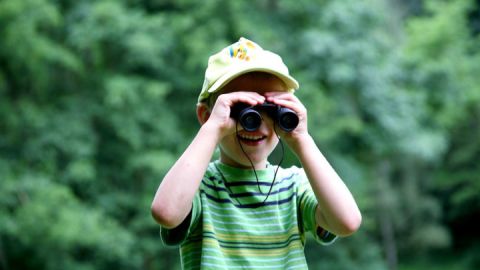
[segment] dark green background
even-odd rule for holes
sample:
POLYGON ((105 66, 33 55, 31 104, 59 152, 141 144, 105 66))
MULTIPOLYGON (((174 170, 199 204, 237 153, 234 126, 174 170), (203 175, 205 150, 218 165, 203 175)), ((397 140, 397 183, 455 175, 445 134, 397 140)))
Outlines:
MULTIPOLYGON (((201 87, 208 56, 244 36, 281 55, 301 85, 297 94, 309 110, 309 129, 321 150, 327 156, 354 194, 363 213, 363 225, 357 233, 326 248, 309 242, 305 250, 311 269, 419 270, 424 269, 453 270, 480 269, 480 234, 476 220, 480 213, 480 1, 467 0, 437 1, 323 0, 198 1, 192 0, 126 0, 120 1, 0 0, 0 269, 68 269, 79 270, 102 269, 179 269, 178 249, 163 247, 159 237, 159 228, 150 216, 150 203, 163 176, 198 130, 195 112, 196 99, 201 87)), ((299 164, 289 151, 285 164, 299 164)), ((271 159, 274 163, 280 157, 277 150, 271 159)))

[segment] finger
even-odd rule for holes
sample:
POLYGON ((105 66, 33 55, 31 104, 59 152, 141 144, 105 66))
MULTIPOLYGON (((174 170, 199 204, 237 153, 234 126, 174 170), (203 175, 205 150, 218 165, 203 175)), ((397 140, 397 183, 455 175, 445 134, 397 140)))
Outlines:
POLYGON ((301 103, 297 101, 293 101, 284 99, 276 99, 274 102, 274 104, 291 109, 296 112, 299 113, 306 113, 306 108, 301 103))
POLYGON ((294 95, 294 93, 289 91, 272 91, 270 92, 265 92, 264 95, 267 96, 271 96, 288 95, 294 95))
POLYGON ((236 93, 232 93, 224 94, 219 96, 219 99, 226 103, 228 106, 232 106, 233 104, 241 102, 246 103, 252 105, 256 105, 265 101, 265 97, 262 96, 257 93, 253 94, 252 92, 234 92, 236 93))
POLYGON ((254 105, 265 102, 265 97, 261 95, 256 92, 238 91, 240 92, 230 93, 232 94, 232 98, 236 101, 236 100, 240 100, 242 98, 248 98, 252 100, 253 100, 257 101, 253 103, 249 102, 250 104, 254 105))
POLYGON ((278 102, 286 101, 298 104, 297 106, 299 106, 303 107, 303 105, 302 103, 297 97, 290 93, 280 93, 282 94, 277 94, 266 97, 267 101, 271 102, 275 104, 282 105, 278 102))
POLYGON ((276 99, 282 99, 294 101, 299 102, 299 100, 293 93, 283 92, 268 92, 270 93, 266 93, 265 96, 268 101, 272 101, 276 99))

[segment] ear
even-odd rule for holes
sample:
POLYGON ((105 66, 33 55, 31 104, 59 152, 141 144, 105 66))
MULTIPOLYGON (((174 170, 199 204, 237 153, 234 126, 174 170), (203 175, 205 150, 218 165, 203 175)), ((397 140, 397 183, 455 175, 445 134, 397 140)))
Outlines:
POLYGON ((198 103, 196 108, 197 118, 200 124, 202 125, 208 120, 210 115, 210 111, 206 104, 202 103, 198 103))

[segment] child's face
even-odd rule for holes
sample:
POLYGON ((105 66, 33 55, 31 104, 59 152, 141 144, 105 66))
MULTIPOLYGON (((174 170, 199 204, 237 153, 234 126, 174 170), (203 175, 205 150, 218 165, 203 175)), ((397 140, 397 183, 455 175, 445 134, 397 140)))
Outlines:
MULTIPOLYGON (((251 164, 245 154, 247 154, 250 159, 253 163, 256 169, 265 168, 267 159, 278 143, 278 139, 273 128, 273 120, 269 118, 266 114, 262 112, 263 121, 259 129, 252 132, 246 131, 238 124, 238 139, 236 133, 225 136, 220 143, 220 152, 221 150, 220 160, 224 163, 235 167, 244 168, 251 168, 251 164), (244 153, 239 144, 243 147, 244 153)), ((222 93, 227 93, 239 91, 253 91, 262 95, 267 92, 287 91, 285 84, 279 78, 272 76, 258 76, 246 74, 233 80, 224 87, 222 93)))

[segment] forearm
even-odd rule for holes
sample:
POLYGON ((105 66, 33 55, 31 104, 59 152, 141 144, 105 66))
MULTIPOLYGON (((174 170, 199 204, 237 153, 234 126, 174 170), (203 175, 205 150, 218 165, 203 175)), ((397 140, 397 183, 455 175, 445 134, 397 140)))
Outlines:
POLYGON ((152 214, 156 221, 162 225, 170 228, 178 226, 188 214, 191 209, 193 199, 214 152, 218 141, 217 132, 207 124, 202 126, 194 139, 181 156, 168 172, 161 183, 155 195, 152 205, 152 214))
POLYGON ((316 145, 313 139, 310 135, 306 135, 303 139, 298 141, 293 150, 297 155, 305 171, 319 204, 316 213, 316 218, 317 224, 337 235, 348 235, 357 230, 361 222, 361 215, 357 205, 352 195, 342 180, 323 155, 316 145))

